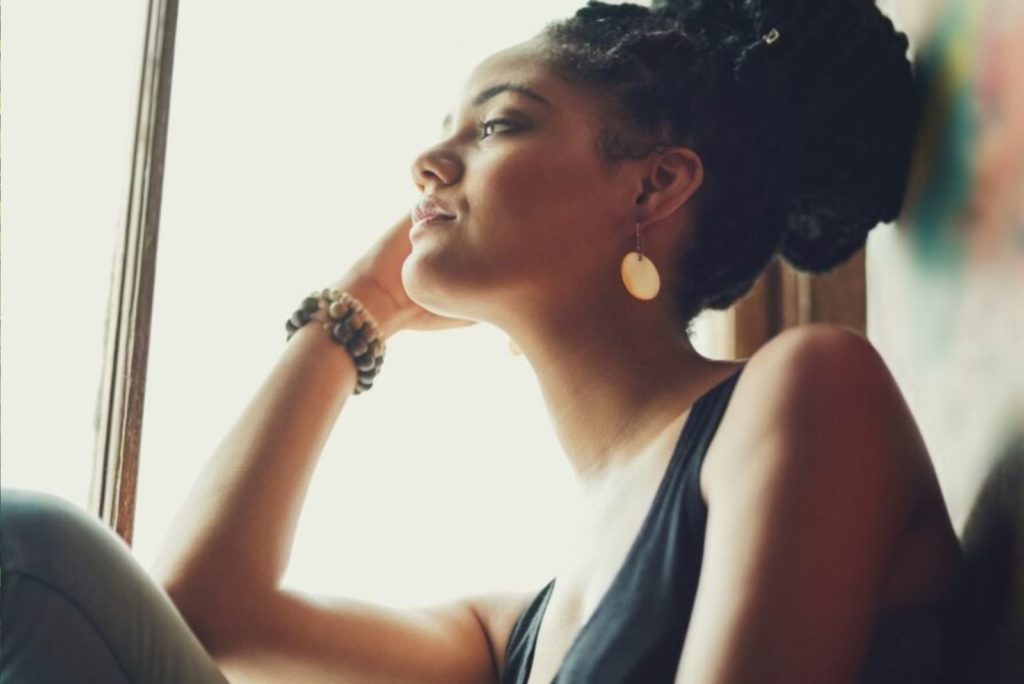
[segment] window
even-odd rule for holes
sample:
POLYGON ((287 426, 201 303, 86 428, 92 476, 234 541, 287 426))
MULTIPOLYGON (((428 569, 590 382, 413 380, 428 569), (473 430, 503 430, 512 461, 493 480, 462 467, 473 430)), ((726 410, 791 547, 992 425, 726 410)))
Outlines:
MULTIPOLYGON (((410 176, 411 160, 431 141, 473 65, 488 54, 534 35, 546 21, 575 12, 576 0, 522 2, 495 22, 492 4, 459 1, 389 4, 293 3, 286 9, 237 2, 189 3, 178 15, 133 544, 142 563, 151 563, 190 485, 285 348, 284 321, 302 296, 338 277, 417 197, 410 176)), ((306 590, 350 595, 392 604, 424 602, 495 588, 536 588, 550 577, 563 535, 561 525, 576 502, 572 473, 555 439, 528 362, 509 355, 504 334, 490 326, 439 332, 404 332, 390 342, 387 363, 373 391, 349 400, 319 461, 302 514, 285 583, 306 590)), ((5 486, 39 483, 84 505, 93 458, 92 415, 100 370, 108 267, 116 228, 122 228, 142 38, 140 30, 86 46, 74 35, 32 46, 44 55, 85 54, 118 50, 108 64, 62 56, 55 64, 81 67, 67 85, 88 83, 92 107, 67 108, 64 94, 50 108, 65 119, 36 133, 38 141, 63 129, 70 140, 44 159, 73 187, 104 207, 88 233, 80 202, 51 202, 53 186, 23 172, 38 199, 15 190, 3 209, 17 239, 5 269, 4 359, 17 358, 24 368, 6 362, 4 418, 5 486), (39 316, 40 295, 46 306, 59 306, 73 293, 60 318, 39 316), (95 102, 98 76, 116 98, 95 102), (107 186, 96 187, 100 162, 111 168, 107 186), (82 377, 72 399, 68 387, 73 373, 82 377), (34 457, 42 467, 34 476, 25 475, 34 457), (52 249, 73 240, 74 249, 52 249), (28 238, 41 240, 31 253, 28 238)), ((46 36, 39 4, 16 6, 40 25, 20 35, 46 36)), ((141 30, 144 11, 137 8, 120 19, 141 30)), ((17 183, 19 150, 5 141, 6 150, 17 183)), ((26 164, 40 160, 37 146, 22 153, 26 164)), ((9 92, 17 92, 16 71, 5 71, 9 92)), ((32 116, 40 120, 48 107, 41 100, 32 116)), ((88 22, 111 22, 91 9, 88 22)))
POLYGON ((3 170, 2 325, 0 352, 3 375, 0 418, 3 486, 52 492, 85 508, 88 504, 104 347, 104 334, 115 242, 124 228, 146 3, 80 3, 35 1, 4 4, 2 131, 3 170))

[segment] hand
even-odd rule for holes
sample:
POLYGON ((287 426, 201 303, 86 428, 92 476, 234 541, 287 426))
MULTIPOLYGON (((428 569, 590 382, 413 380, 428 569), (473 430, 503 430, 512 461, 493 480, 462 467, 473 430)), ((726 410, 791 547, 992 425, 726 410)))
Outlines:
POLYGON ((430 330, 469 326, 477 321, 440 316, 424 309, 410 299, 401 281, 401 266, 412 250, 408 234, 412 224, 411 216, 407 212, 402 218, 382 235, 366 253, 355 262, 347 274, 334 286, 351 292, 378 321, 386 338, 401 329, 430 330))

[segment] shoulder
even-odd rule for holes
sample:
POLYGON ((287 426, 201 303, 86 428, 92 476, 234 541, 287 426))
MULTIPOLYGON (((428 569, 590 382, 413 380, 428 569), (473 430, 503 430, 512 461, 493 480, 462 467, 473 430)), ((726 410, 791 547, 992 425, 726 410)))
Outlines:
POLYGON ((811 324, 788 329, 764 344, 749 360, 731 398, 728 425, 723 421, 723 443, 714 455, 715 461, 707 477, 708 498, 735 485, 742 478, 777 478, 787 470, 796 469, 809 476, 829 470, 840 472, 853 468, 905 485, 908 496, 923 468, 931 462, 910 410, 882 357, 871 343, 856 331, 835 325, 811 324))
POLYGON ((828 432, 853 427, 886 429, 900 425, 905 428, 913 425, 909 410, 884 360, 870 341, 855 331, 835 325, 814 324, 788 329, 765 344, 748 362, 761 393, 760 409, 752 414, 762 428, 771 425, 789 428, 789 439, 828 439, 828 432))
POLYGON ((926 487, 929 460, 909 412, 883 362, 870 343, 854 331, 815 324, 782 332, 747 360, 707 459, 715 458, 708 480, 708 515, 700 579, 677 681, 852 681, 850 674, 863 654, 894 563, 926 487))
POLYGON ((859 333, 837 325, 811 324, 788 329, 767 342, 748 360, 740 402, 745 404, 749 427, 787 427, 799 435, 805 432, 820 436, 820 432, 812 430, 814 419, 824 420, 844 415, 851 421, 864 421, 881 418, 886 410, 900 410, 905 408, 897 385, 884 361, 873 345, 859 333))
POLYGON ((884 383, 888 376, 886 365, 870 341, 855 331, 838 325, 820 324, 808 324, 787 329, 764 344, 748 361, 751 375, 761 376, 764 381, 771 381, 775 391, 787 392, 835 389, 843 380, 874 383, 884 383))

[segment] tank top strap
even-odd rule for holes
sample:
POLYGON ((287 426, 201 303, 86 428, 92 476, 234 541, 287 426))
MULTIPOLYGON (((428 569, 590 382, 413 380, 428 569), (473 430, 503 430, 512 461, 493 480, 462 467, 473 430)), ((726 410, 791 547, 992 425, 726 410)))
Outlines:
MULTIPOLYGON (((650 682, 671 681, 694 599, 702 555, 707 508, 700 494, 699 479, 701 465, 736 383, 746 363, 693 403, 658 489, 640 529, 624 561, 606 593, 570 647, 555 681, 590 681, 601 671, 613 682, 640 681, 650 682)), ((554 577, 537 593, 517 619, 508 638, 501 684, 524 684, 528 678, 540 625, 555 583, 554 577)))
POLYGON ((698 495, 689 497, 689 512, 696 516, 693 521, 703 530, 706 522, 707 508, 705 501, 700 494, 699 481, 700 472, 709 448, 731 398, 734 389, 746 365, 745 360, 741 367, 703 396, 693 407, 693 423, 691 435, 684 432, 680 439, 680 448, 687 452, 684 461, 684 478, 693 486, 676 489, 680 496, 685 492, 698 495))
POLYGON ((500 684, 525 684, 531 667, 541 620, 555 581, 553 577, 534 597, 515 621, 507 642, 505 663, 500 684))

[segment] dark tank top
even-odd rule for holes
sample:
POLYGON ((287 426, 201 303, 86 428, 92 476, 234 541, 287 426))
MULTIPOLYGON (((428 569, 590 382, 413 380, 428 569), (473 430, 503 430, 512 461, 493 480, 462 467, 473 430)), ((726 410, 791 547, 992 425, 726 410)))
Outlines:
MULTIPOLYGON (((673 684, 698 587, 708 510, 700 491, 699 477, 704 458, 737 381, 745 365, 700 397, 692 406, 660 484, 635 540, 606 592, 570 646, 551 684, 673 684)), ((883 614, 875 634, 860 682, 929 683, 940 681, 943 618, 947 605, 883 614)), ((540 624, 556 580, 549 581, 517 618, 508 640, 501 684, 526 684, 532 663, 540 624)))

